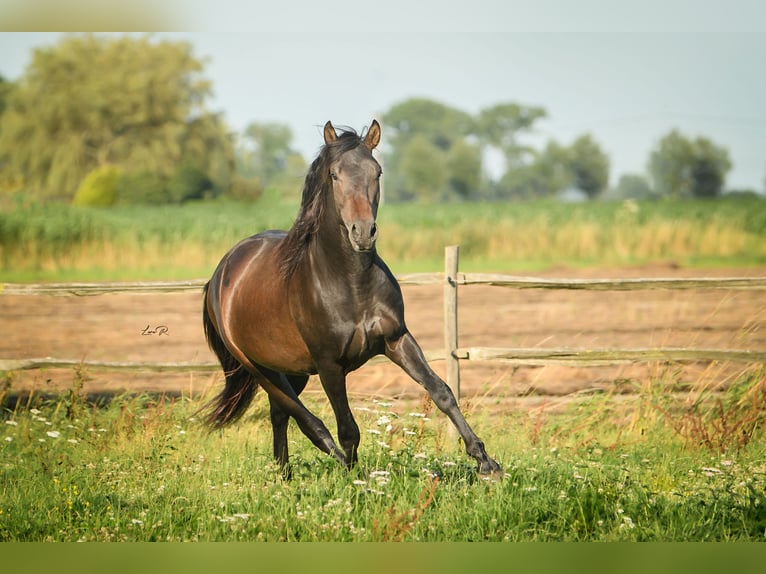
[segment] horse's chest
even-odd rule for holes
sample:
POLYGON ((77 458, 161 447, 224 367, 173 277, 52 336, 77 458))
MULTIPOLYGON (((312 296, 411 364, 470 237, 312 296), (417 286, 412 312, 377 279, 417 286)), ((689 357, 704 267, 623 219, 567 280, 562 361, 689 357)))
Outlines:
POLYGON ((352 324, 341 353, 341 360, 352 369, 359 367, 373 356, 382 353, 385 347, 385 341, 387 334, 386 322, 382 317, 365 315, 352 324))

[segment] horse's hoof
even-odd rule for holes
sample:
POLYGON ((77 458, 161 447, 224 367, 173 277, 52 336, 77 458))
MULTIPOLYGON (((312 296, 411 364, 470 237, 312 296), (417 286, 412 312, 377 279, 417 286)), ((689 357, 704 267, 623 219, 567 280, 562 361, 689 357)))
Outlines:
POLYGON ((495 461, 489 458, 486 462, 480 463, 478 470, 479 475, 486 480, 499 480, 503 478, 504 472, 499 464, 495 461))

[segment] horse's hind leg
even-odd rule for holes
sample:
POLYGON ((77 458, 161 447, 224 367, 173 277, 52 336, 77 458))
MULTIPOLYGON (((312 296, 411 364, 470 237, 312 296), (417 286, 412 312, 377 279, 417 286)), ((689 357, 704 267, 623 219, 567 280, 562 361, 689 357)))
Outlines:
MULTIPOLYGON (((274 456, 286 478, 290 478, 289 459, 289 454, 287 436, 287 431, 289 420, 289 414, 283 410, 275 399, 269 396, 270 410, 270 417, 273 433, 273 448, 274 456)), ((300 394, 306 386, 308 380, 308 376, 297 376, 287 375, 286 379, 292 387, 296 395, 300 394)))
MULTIPOLYGON (((300 429, 315 446, 345 465, 346 461, 342 451, 338 447, 323 422, 306 408, 299 399, 291 381, 283 373, 282 374, 258 365, 258 369, 267 379, 261 383, 261 387, 268 393, 271 404, 276 404, 282 412, 294 418, 300 429)), ((274 431, 279 433, 279 446, 279 452, 283 451, 282 444, 286 445, 285 428, 286 424, 277 412, 277 421, 278 425, 274 431)), ((295 382, 298 377, 291 377, 295 382)))

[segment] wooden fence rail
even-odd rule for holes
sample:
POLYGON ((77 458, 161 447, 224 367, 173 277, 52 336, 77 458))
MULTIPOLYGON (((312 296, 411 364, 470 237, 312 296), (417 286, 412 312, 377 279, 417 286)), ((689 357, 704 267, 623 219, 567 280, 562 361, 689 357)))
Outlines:
MULTIPOLYGON (((458 285, 488 285, 522 289, 541 289, 613 291, 626 291, 656 289, 766 289, 766 277, 590 279, 554 279, 478 273, 463 273, 458 271, 458 246, 448 246, 445 251, 445 273, 422 273, 398 275, 397 279, 401 285, 444 285, 444 349, 425 352, 428 361, 447 360, 447 382, 459 398, 459 360, 483 360, 511 362, 528 365, 570 364, 599 365, 654 361, 680 362, 717 360, 766 363, 766 352, 746 350, 668 348, 646 349, 541 349, 480 347, 462 348, 458 346, 458 285)), ((0 283, 0 295, 40 295, 87 296, 114 293, 129 293, 140 294, 200 291, 207 280, 186 281, 23 284, 0 283)), ((0 371, 80 366, 100 370, 169 372, 174 371, 217 371, 221 367, 215 362, 149 363, 90 361, 46 357, 29 359, 0 359, 0 371)), ((386 362, 385 357, 377 357, 367 364, 386 362)))
MULTIPOLYGON (((488 285, 522 289, 556 289, 560 290, 623 291, 662 289, 766 289, 766 277, 692 278, 564 279, 554 279, 494 274, 458 272, 452 280, 453 285, 488 285)), ((0 295, 36 295, 85 296, 118 293, 150 294, 200 291, 207 280, 141 282, 17 284, 11 283, 0 283, 0 295)), ((445 283, 445 273, 415 273, 398 275, 397 279, 401 285, 440 285, 445 283)))
MULTIPOLYGON (((457 347, 452 355, 459 360, 511 362, 519 365, 542 366, 556 364, 565 365, 594 366, 622 364, 652 361, 680 362, 689 361, 731 361, 755 363, 766 362, 766 352, 749 350, 696 349, 680 348, 638 349, 573 349, 552 348, 540 349, 518 348, 457 347)), ((91 361, 45 357, 25 359, 0 359, 0 372, 54 368, 72 368, 80 366, 95 370, 137 372, 215 372, 221 369, 219 362, 175 362, 151 363, 108 361, 91 361)), ((446 360, 444 349, 424 352, 428 362, 446 360)), ((389 361, 383 355, 368 361, 367 365, 383 364, 389 361)))

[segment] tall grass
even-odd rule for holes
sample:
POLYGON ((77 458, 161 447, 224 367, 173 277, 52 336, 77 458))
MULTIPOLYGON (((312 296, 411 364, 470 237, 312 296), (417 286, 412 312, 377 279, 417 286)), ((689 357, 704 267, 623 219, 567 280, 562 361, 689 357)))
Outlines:
MULTIPOLYGON (((468 407, 470 420, 507 473, 498 481, 482 480, 447 431, 447 421, 425 400, 419 404, 365 400, 354 403, 363 436, 359 467, 348 474, 311 446, 292 424, 290 434, 294 478, 284 482, 272 460, 267 400, 259 394, 251 412, 239 425, 221 432, 207 433, 191 416, 201 399, 120 396, 106 406, 94 407, 83 402, 75 389, 69 396, 50 401, 35 399, 4 413, 0 431, 0 541, 151 541, 155 540, 340 541, 625 541, 766 540, 766 439, 762 426, 753 430, 747 443, 726 440, 712 448, 679 432, 664 412, 685 408, 687 398, 659 392, 665 383, 659 377, 627 401, 608 395, 578 398, 562 413, 547 413, 544 407, 489 416, 468 407)), ((763 403, 748 403, 738 383, 717 397, 729 417, 751 420, 766 415, 763 403)), ((306 403, 327 421, 332 415, 326 401, 310 392, 306 403)), ((718 417, 716 402, 699 402, 695 418, 718 417)), ((764 384, 764 370, 756 368, 743 373, 749 387, 764 384)))
MULTIPOLYGON (((619 265, 672 260, 686 265, 714 264, 749 265, 766 263, 766 200, 721 199, 713 201, 683 201, 565 204, 550 202, 438 205, 383 205, 379 218, 381 234, 377 249, 397 272, 440 270, 444 245, 461 244, 464 270, 490 269, 498 271, 536 269, 553 265, 619 265)), ((268 195, 254 204, 218 202, 159 207, 79 208, 63 205, 34 205, 6 208, 0 219, 0 280, 67 279, 193 278, 208 275, 224 252, 241 239, 264 229, 289 228, 295 216, 297 205, 268 195)))

